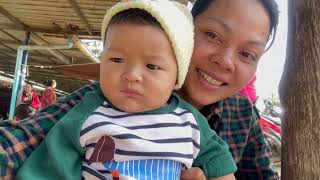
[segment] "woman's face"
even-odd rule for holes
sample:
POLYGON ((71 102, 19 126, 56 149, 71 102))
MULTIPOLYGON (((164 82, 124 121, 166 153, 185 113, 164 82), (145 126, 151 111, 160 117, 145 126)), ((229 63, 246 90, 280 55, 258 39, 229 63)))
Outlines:
POLYGON ((242 87, 248 83, 255 73, 259 59, 263 53, 266 45, 269 33, 270 25, 268 14, 262 5, 256 0, 243 0, 239 1, 225 0, 215 0, 204 12, 200 14, 194 19, 195 29, 195 45, 191 63, 189 69, 188 75, 183 88, 180 92, 181 96, 199 109, 204 106, 218 101, 230 96, 239 91, 242 87))
POLYGON ((27 94, 30 94, 32 91, 32 86, 30 84, 26 84, 25 86, 25 90, 27 94))

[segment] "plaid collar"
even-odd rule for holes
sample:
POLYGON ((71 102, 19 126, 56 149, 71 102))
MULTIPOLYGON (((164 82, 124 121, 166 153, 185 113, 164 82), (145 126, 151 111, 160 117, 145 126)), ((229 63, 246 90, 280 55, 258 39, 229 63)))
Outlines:
POLYGON ((221 118, 221 115, 223 111, 223 102, 224 104, 223 100, 221 100, 217 102, 209 105, 207 105, 199 111, 206 117, 207 120, 213 119, 217 120, 221 118))

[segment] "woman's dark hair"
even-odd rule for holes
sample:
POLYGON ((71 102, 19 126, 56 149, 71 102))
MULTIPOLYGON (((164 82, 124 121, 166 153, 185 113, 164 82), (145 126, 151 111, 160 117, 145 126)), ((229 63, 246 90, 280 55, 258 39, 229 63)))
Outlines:
POLYGON ((55 83, 57 82, 55 80, 45 80, 44 85, 48 87, 52 86, 54 82, 55 83))
MULTIPOLYGON (((278 4, 274 1, 276 0, 258 0, 263 6, 266 10, 269 16, 270 22, 270 28, 269 39, 272 38, 271 41, 269 45, 266 49, 266 51, 271 47, 274 42, 278 24, 279 14, 278 4)), ((194 18, 205 11, 214 0, 197 0, 194 4, 192 9, 191 12, 194 18)))

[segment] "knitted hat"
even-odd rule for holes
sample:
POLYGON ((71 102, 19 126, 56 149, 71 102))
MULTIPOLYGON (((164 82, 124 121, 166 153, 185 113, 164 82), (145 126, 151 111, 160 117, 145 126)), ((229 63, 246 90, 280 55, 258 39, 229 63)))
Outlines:
POLYGON ((193 49, 194 42, 193 35, 193 27, 192 16, 189 10, 183 5, 179 3, 167 0, 130 0, 124 1, 118 3, 109 9, 105 15, 102 25, 102 39, 104 42, 107 28, 113 16, 120 12, 130 9, 139 9, 144 10, 150 14, 159 22, 161 26, 164 30, 172 44, 176 58, 178 66, 178 88, 180 88, 184 82, 188 69, 193 49))

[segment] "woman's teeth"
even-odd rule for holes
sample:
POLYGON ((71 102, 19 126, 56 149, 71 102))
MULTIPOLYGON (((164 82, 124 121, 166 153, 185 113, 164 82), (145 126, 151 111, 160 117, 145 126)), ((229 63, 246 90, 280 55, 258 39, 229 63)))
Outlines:
POLYGON ((200 70, 197 71, 200 73, 200 74, 209 84, 219 86, 223 84, 223 83, 212 78, 207 74, 204 72, 200 70))

